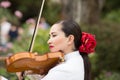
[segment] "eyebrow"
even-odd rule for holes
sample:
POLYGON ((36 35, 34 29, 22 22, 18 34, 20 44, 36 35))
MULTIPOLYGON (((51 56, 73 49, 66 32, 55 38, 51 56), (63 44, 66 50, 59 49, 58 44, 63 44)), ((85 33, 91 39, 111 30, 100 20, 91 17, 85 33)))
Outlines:
MULTIPOLYGON (((53 34, 57 32, 55 32, 50 33, 53 34)), ((50 34, 49 33, 49 35, 50 35, 50 34)))
POLYGON ((57 32, 53 32, 50 34, 49 32, 49 37, 52 33, 52 35, 57 32))

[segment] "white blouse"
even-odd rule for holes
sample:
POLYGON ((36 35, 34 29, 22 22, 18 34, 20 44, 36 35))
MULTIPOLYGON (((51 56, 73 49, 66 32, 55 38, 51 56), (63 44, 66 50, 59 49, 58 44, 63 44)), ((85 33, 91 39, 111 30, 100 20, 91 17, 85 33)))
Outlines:
POLYGON ((84 65, 82 56, 79 54, 79 51, 75 51, 67 54, 66 54, 64 58, 65 58, 65 62, 62 63, 58 65, 51 69, 45 77, 40 80, 84 80, 84 65))

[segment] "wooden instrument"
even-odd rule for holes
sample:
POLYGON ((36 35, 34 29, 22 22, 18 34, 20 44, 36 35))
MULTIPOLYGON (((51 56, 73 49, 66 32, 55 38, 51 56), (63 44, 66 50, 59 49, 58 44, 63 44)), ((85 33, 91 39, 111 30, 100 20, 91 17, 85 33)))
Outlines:
POLYGON ((60 61, 63 56, 64 55, 60 52, 51 53, 47 53, 43 55, 40 56, 40 55, 35 54, 27 52, 22 52, 24 53, 18 53, 12 56, 7 58, 6 61, 6 67, 8 72, 20 72, 28 70, 31 70, 35 73, 42 74, 46 74, 48 71, 50 69, 60 62, 60 61), (40 72, 41 68, 43 71, 44 72, 40 72))

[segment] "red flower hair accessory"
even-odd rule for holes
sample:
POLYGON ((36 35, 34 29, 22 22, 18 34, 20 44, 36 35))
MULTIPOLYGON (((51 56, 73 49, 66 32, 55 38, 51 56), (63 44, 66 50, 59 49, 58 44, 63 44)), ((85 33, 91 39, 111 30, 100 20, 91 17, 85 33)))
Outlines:
POLYGON ((81 41, 82 43, 80 47, 79 46, 79 51, 82 52, 89 54, 95 51, 96 44, 95 35, 90 34, 85 32, 82 32, 82 36, 81 41))

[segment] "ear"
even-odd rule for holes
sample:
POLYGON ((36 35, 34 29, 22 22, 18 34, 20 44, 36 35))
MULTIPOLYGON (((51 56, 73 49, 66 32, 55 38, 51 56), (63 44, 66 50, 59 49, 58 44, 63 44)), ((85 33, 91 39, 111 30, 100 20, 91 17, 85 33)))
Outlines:
POLYGON ((68 38, 68 44, 70 44, 74 43, 74 36, 73 35, 69 35, 68 38))

